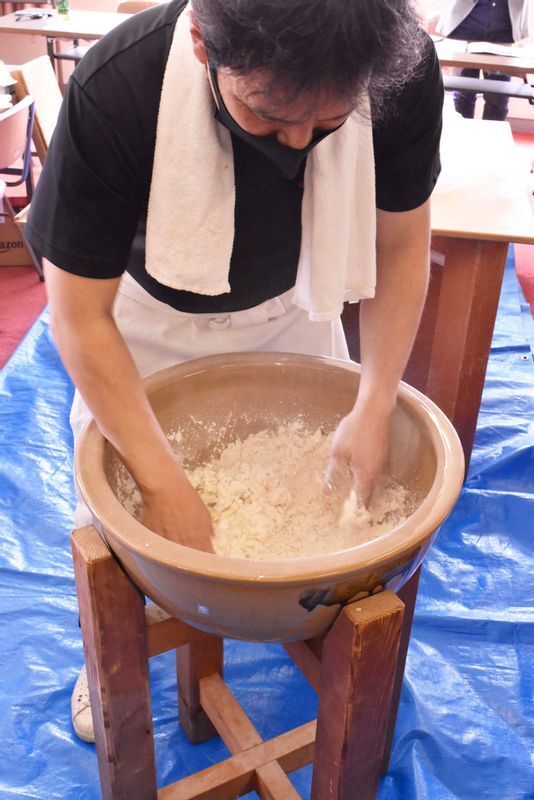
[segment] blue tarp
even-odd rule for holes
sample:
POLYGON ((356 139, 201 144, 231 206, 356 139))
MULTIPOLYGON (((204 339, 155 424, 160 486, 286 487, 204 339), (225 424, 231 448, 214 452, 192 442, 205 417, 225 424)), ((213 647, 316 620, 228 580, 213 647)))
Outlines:
MULTIPOLYGON (((534 407, 531 318, 520 310, 521 299, 511 256, 507 267, 469 478, 456 506, 443 528, 424 566, 389 772, 382 782, 378 800, 533 800, 534 786, 530 757, 533 741, 533 592, 531 550, 534 510, 534 439, 529 429, 534 407)), ((72 444, 67 415, 73 390, 51 341, 46 310, 0 375, 0 616, 0 799, 95 800, 100 797, 95 749, 74 737, 69 717, 69 696, 83 660, 69 542, 73 496, 71 480, 72 444)), ((269 738, 316 716, 315 695, 280 646, 228 642, 225 647, 227 681, 264 738, 269 738)), ((229 754, 219 739, 192 747, 176 724, 177 705, 173 655, 166 654, 151 660, 151 672, 159 786, 211 765, 229 754)), ((309 797, 310 767, 291 776, 303 798, 309 797)))

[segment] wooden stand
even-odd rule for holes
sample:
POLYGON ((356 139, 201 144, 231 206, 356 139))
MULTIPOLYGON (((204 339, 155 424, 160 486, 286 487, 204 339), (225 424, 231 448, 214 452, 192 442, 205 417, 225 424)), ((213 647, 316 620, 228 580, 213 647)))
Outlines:
POLYGON ((404 589, 408 607, 394 593, 385 591, 344 607, 327 635, 318 640, 286 644, 286 650, 319 692, 318 719, 264 742, 223 680, 222 639, 197 630, 152 605, 145 607, 142 596, 93 527, 89 526, 73 532, 72 547, 103 800, 229 800, 255 790, 262 800, 296 800, 300 797, 285 774, 314 761, 311 800, 374 800, 380 777, 387 767, 415 601, 418 573, 404 589), (229 759, 157 790, 148 668, 148 657, 176 648, 180 723, 191 742, 199 742, 219 734, 232 754, 229 759))

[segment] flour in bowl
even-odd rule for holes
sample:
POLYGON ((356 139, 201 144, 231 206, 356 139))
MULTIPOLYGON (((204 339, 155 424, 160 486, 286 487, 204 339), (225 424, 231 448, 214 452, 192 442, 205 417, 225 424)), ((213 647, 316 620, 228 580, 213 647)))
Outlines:
MULTIPOLYGON (((353 493, 326 495, 322 486, 332 434, 324 434, 319 428, 312 433, 300 420, 281 425, 275 430, 264 430, 227 444, 205 464, 186 470, 189 478, 209 509, 214 525, 214 551, 220 555, 243 558, 264 559, 296 558, 343 550, 379 537, 406 518, 412 511, 413 499, 407 489, 389 478, 382 477, 376 487, 368 510, 358 505, 353 493)), ((137 518, 141 517, 142 500, 133 480, 126 470, 121 471, 117 478, 117 492, 127 511, 137 518)), ((171 434, 169 438, 177 450, 182 449, 188 437, 182 430, 171 434)))
POLYGON ((378 537, 407 517, 409 512, 408 492, 403 486, 386 479, 381 480, 368 511, 358 507, 352 494, 344 500, 337 494, 326 496, 322 484, 332 434, 323 434, 320 429, 310 433, 300 421, 281 425, 276 431, 263 431, 227 445, 220 454, 203 465, 188 471, 189 478, 202 497, 211 514, 215 531, 214 548, 216 553, 227 556, 260 559, 295 558, 342 550, 378 537))

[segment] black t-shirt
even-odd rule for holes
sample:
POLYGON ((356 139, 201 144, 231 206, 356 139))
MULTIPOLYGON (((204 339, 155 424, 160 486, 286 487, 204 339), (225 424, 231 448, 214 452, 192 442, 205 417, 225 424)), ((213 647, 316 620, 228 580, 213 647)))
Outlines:
MULTIPOLYGON (((293 287, 300 250, 301 230, 302 173, 294 179, 286 179, 271 161, 242 140, 232 136, 236 190, 235 235, 229 277, 232 292, 217 296, 198 295, 165 287, 147 274, 145 267, 145 229, 162 80, 177 18, 185 4, 182 0, 175 0, 131 17, 90 49, 70 79, 55 132, 32 204, 26 233, 35 251, 65 271, 91 278, 115 278, 127 270, 151 295, 179 310, 194 313, 215 313, 250 308, 293 287)), ((379 124, 373 124, 377 208, 389 211, 406 211, 420 206, 430 196, 440 171, 439 148, 443 94, 440 69, 431 40, 420 74, 389 99, 389 108, 379 124)))

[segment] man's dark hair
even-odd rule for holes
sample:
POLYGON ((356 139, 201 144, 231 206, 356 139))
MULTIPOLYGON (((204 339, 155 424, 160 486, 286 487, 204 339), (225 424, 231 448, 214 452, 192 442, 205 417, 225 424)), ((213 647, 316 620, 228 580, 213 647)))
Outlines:
POLYGON ((326 90, 357 100, 367 88, 375 117, 379 114, 389 90, 393 91, 415 72, 422 59, 425 38, 411 0, 192 0, 193 9, 200 28, 211 66, 218 68, 228 68, 238 75, 260 68, 269 69, 277 86, 294 94, 326 90))

